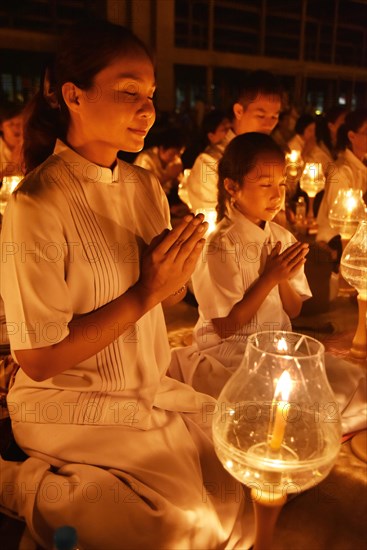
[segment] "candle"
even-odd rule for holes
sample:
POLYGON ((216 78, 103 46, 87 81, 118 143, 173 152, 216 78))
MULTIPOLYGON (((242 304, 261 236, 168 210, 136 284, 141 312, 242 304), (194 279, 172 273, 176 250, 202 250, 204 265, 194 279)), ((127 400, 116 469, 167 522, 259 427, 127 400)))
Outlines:
POLYGON ((289 160, 294 163, 299 159, 300 153, 300 152, 296 150, 292 150, 290 154, 289 155, 289 160))
MULTIPOLYGON (((278 381, 275 391, 273 403, 274 405, 276 402, 275 409, 275 418, 271 434, 269 445, 273 451, 279 451, 282 444, 286 427, 288 400, 292 385, 292 381, 288 371, 284 371, 278 381), (277 400, 279 396, 281 396, 281 400, 277 400)), ((278 349, 282 350, 279 346, 280 340, 278 344, 278 349)))
POLYGON ((295 150, 291 150, 291 152, 286 154, 287 170, 287 175, 293 177, 298 175, 298 167, 300 164, 300 151, 295 150))

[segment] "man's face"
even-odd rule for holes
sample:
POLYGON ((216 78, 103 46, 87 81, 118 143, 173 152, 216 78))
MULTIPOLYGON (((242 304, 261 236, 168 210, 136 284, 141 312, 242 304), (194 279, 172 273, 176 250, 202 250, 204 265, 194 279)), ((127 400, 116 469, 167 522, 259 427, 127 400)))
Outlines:
POLYGON ((257 132, 266 134, 270 134, 276 125, 277 124, 281 107, 281 102, 278 95, 264 95, 260 94, 252 101, 246 107, 239 103, 236 103, 233 108, 235 119, 235 123, 234 127, 236 135, 252 132, 257 132))

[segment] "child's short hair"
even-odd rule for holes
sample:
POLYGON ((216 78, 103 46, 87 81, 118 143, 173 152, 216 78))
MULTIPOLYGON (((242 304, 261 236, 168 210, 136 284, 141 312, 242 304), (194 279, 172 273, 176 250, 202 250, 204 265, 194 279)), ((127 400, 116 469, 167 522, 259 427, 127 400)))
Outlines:
POLYGON ((222 157, 219 162, 218 167, 218 191, 217 214, 217 221, 220 221, 226 214, 227 210, 226 206, 231 198, 224 185, 224 181, 227 177, 241 185, 245 176, 255 165, 260 155, 271 156, 282 164, 285 162, 285 154, 270 136, 262 133, 251 132, 236 136, 227 146, 222 157))
POLYGON ((3 101, 5 102, 0 102, 0 123, 2 123, 18 116, 23 112, 24 106, 23 104, 16 103, 9 101, 3 101))
POLYGON ((303 135, 304 132, 307 127, 314 123, 316 123, 316 119, 310 114, 305 113, 307 114, 302 114, 297 120, 295 126, 295 133, 299 135, 303 135))
POLYGON ((227 117, 224 111, 218 110, 212 110, 204 116, 202 126, 202 130, 205 135, 209 133, 214 133, 218 127, 227 117))
POLYGON ((172 148, 178 149, 182 149, 186 144, 186 137, 180 129, 176 127, 170 127, 165 129, 158 134, 156 142, 158 146, 159 146, 166 150, 172 148))
POLYGON ((282 101, 283 91, 283 87, 275 76, 270 72, 263 70, 259 70, 251 73, 247 76, 242 84, 238 97, 238 102, 246 109, 250 103, 256 100, 257 97, 261 95, 267 96, 271 96, 282 101))

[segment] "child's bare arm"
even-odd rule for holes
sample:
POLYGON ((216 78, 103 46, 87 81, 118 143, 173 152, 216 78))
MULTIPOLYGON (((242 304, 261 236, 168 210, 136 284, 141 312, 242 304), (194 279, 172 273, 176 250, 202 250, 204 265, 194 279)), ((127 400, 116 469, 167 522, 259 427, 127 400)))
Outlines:
POLYGON ((289 278, 293 277, 305 262, 305 257, 308 252, 308 245, 303 243, 296 242, 283 252, 279 254, 281 243, 277 243, 269 255, 267 259, 264 271, 257 281, 248 290, 240 301, 234 305, 227 317, 212 319, 214 329, 221 338, 227 338, 236 333, 244 325, 250 322, 265 299, 274 286, 279 285, 279 289, 284 309, 290 317, 297 316, 300 310, 301 304, 301 298, 292 288, 288 282, 289 278))

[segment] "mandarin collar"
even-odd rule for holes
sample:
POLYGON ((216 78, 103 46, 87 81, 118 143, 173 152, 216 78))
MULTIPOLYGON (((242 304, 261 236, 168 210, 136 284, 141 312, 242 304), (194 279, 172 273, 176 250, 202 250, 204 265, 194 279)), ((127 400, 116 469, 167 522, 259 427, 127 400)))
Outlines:
POLYGON ((228 206, 228 218, 233 222, 239 225, 243 233, 247 236, 251 238, 255 238, 262 242, 266 242, 270 238, 271 234, 269 223, 266 221, 263 229, 262 228, 247 218, 233 206, 228 206))
POLYGON ((53 153, 63 159, 66 164, 70 164, 72 169, 73 173, 81 174, 83 179, 88 182, 114 183, 118 181, 119 177, 118 162, 116 162, 116 166, 112 170, 109 168, 103 167, 92 162, 86 159, 71 148, 59 139, 57 139, 53 153))

